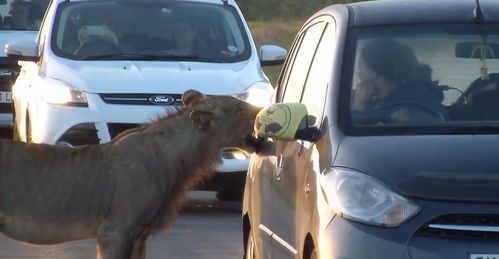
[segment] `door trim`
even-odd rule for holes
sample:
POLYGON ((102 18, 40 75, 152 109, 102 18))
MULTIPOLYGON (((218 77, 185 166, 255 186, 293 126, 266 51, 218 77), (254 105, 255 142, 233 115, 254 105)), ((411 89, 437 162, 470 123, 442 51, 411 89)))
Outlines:
POLYGON ((268 228, 261 224, 260 223, 259 228, 260 230, 271 237, 271 238, 285 248, 294 255, 297 255, 298 251, 291 246, 291 245, 274 233, 268 228))

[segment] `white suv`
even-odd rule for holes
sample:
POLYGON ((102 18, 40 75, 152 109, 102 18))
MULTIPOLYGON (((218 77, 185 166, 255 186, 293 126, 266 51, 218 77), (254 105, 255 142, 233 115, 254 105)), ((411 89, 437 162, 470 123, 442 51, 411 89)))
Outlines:
MULTIPOLYGON (((208 95, 235 95, 255 104, 266 105, 271 99, 273 90, 260 65, 282 63, 288 51, 278 46, 265 45, 260 48, 259 56, 241 12, 233 0, 202 0, 180 1, 158 0, 126 1, 120 0, 80 0, 76 1, 54 0, 50 5, 36 41, 24 41, 12 42, 6 46, 7 55, 18 59, 22 65, 21 72, 13 88, 13 98, 15 113, 15 136, 21 141, 69 146, 104 143, 111 140, 122 131, 149 122, 166 113, 180 108, 180 94, 189 89, 196 89, 208 95)), ((223 152, 224 162, 218 166, 215 181, 206 189, 217 189, 222 199, 237 199, 241 194, 249 158, 237 150, 228 149, 223 152)))
MULTIPOLYGON (((35 39, 49 0, 0 0, 0 46, 4 46, 5 44, 14 40, 33 40, 35 39)), ((0 128, 12 128, 13 124, 12 115, 12 97, 11 88, 20 70, 16 60, 6 56, 4 49, 0 47, 0 128)))

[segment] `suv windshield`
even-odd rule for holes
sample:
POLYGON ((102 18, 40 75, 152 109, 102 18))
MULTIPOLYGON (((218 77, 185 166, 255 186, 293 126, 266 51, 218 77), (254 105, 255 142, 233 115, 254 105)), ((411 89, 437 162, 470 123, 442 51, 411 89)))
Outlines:
POLYGON ((7 30, 15 30, 38 31, 47 7, 50 0, 0 0, 0 30, 4 31, 7 30))
POLYGON ((242 23, 235 8, 230 6, 204 3, 172 1, 99 1, 71 2, 61 3, 57 13, 52 40, 52 49, 57 55, 71 59, 82 60, 178 60, 209 62, 234 62, 247 59, 250 55, 249 42, 242 23))
POLYGON ((496 25, 460 25, 438 25, 387 27, 378 28, 372 27, 354 30, 350 43, 355 45, 354 52, 349 54, 352 65, 348 87, 349 105, 345 105, 349 129, 364 134, 391 134, 396 133, 413 134, 417 133, 428 134, 437 132, 454 133, 498 132, 499 128, 499 33, 496 25))

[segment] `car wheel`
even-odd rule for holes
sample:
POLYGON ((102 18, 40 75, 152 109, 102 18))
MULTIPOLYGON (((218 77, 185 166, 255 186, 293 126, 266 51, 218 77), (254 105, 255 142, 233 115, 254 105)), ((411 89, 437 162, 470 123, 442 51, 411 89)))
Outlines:
POLYGON ((19 133, 18 132, 18 128, 16 123, 14 123, 12 131, 12 139, 15 141, 20 141, 19 133))
POLYGON ((243 190, 238 188, 224 188, 226 189, 222 189, 217 192, 216 197, 221 201, 241 201, 243 196, 243 190))
POLYGON ((12 136, 12 140, 16 141, 20 141, 20 137, 19 135, 18 128, 16 120, 14 105, 12 105, 12 111, 13 121, 12 136))
POLYGON ((308 255, 308 258, 311 259, 317 259, 318 257, 317 258, 317 253, 315 247, 311 250, 309 257, 308 255))
POLYGON ((252 259, 256 258, 256 250, 255 243, 252 232, 250 229, 248 236, 248 239, 245 252, 245 259, 252 259))
POLYGON ((28 116, 26 116, 26 142, 30 143, 33 142, 32 137, 32 132, 31 128, 30 117, 28 116))

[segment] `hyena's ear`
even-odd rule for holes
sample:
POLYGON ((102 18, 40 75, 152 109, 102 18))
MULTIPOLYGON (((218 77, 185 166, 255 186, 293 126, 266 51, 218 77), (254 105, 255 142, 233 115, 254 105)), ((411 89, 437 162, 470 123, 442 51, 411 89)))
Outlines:
POLYGON ((201 99, 205 98, 205 94, 204 96, 201 92, 194 90, 188 90, 184 92, 182 96, 182 100, 183 104, 187 107, 190 107, 194 105, 200 101, 201 99))
POLYGON ((210 127, 213 123, 214 115, 213 113, 209 111, 199 110, 194 110, 189 114, 189 118, 202 130, 206 130, 210 128, 210 127))

